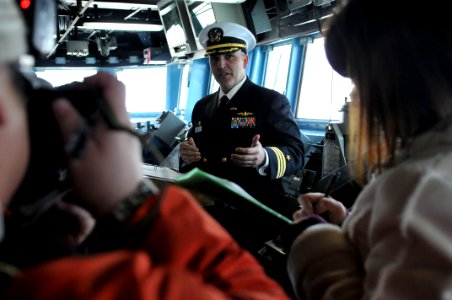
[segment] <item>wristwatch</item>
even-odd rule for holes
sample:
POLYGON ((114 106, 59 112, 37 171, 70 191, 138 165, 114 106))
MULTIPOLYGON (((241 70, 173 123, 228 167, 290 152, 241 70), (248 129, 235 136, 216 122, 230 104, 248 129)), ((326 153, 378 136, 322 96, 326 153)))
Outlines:
POLYGON ((149 197, 158 193, 158 189, 149 179, 143 178, 138 185, 134 192, 122 200, 114 209, 111 214, 117 221, 122 222, 130 217, 142 203, 146 201, 149 197))

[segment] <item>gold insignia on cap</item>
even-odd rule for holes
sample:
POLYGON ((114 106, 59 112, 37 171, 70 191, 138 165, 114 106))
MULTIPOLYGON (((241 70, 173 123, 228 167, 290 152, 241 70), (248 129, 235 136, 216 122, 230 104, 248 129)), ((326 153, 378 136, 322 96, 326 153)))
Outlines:
POLYGON ((220 22, 217 24, 212 24, 202 29, 198 37, 200 42, 205 50, 204 56, 220 55, 241 50, 246 54, 254 48, 256 44, 256 39, 252 32, 245 27, 236 23, 224 22, 220 22))
POLYGON ((221 39, 223 36, 223 31, 222 29, 218 27, 213 27, 215 28, 210 29, 208 33, 208 36, 211 43, 217 42, 221 41, 221 39))

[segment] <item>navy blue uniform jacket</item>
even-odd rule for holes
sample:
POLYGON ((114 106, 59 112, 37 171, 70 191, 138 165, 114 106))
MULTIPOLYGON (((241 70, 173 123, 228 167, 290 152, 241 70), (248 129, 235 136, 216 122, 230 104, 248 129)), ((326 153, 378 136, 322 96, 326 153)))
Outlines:
POLYGON ((192 126, 189 132, 188 136, 193 138, 202 155, 202 160, 185 166, 181 165, 181 171, 185 172, 195 167, 199 168, 214 175, 228 179, 238 184, 257 199, 275 209, 279 210, 286 206, 281 177, 292 174, 303 167, 303 147, 298 126, 294 120, 290 105, 286 97, 275 91, 257 85, 246 79, 245 83, 228 103, 222 114, 217 111, 218 92, 209 95, 198 101, 195 106, 192 115, 192 126), (269 166, 267 170, 267 176, 261 176, 255 168, 246 168, 237 166, 231 163, 230 158, 236 147, 251 147, 252 139, 255 134, 260 134, 260 142, 267 152, 269 159, 269 166))

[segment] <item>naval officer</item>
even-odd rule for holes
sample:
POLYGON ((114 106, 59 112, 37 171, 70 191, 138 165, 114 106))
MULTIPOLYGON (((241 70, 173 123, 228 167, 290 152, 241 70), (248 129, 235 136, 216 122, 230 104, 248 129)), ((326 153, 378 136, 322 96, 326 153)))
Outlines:
POLYGON ((256 38, 246 27, 233 23, 215 23, 203 29, 198 38, 203 46, 213 75, 220 87, 218 91, 203 98, 196 103, 192 115, 192 126, 188 135, 189 139, 180 145, 181 171, 184 172, 196 167, 215 175, 228 179, 238 184, 257 199, 282 213, 289 215, 288 201, 285 197, 281 177, 295 173, 303 167, 303 147, 299 130, 293 118, 293 113, 287 98, 276 91, 256 85, 247 78, 246 69, 249 59, 248 54, 256 45, 256 38))

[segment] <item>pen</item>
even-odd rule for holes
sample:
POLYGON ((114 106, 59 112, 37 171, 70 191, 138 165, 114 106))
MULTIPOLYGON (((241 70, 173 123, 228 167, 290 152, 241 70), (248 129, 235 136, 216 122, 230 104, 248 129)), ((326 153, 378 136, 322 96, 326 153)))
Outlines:
POLYGON ((341 174, 342 173, 338 172, 334 174, 333 174, 329 180, 325 188, 325 196, 323 197, 329 197, 332 190, 332 189, 337 181, 341 175, 341 174))
MULTIPOLYGON (((331 192, 337 181, 341 175, 341 174, 342 173, 338 172, 334 174, 333 174, 329 180, 325 188, 325 193, 324 197, 329 197, 331 192)), ((329 221, 329 212, 327 211, 323 212, 318 215, 327 221, 329 221)))
MULTIPOLYGON (((335 173, 330 177, 330 178, 325 188, 324 197, 329 197, 332 190, 335 185, 335 184, 341 175, 341 173, 339 172, 335 173)), ((301 209, 303 209, 304 208, 302 204, 300 204, 299 207, 301 209)))

